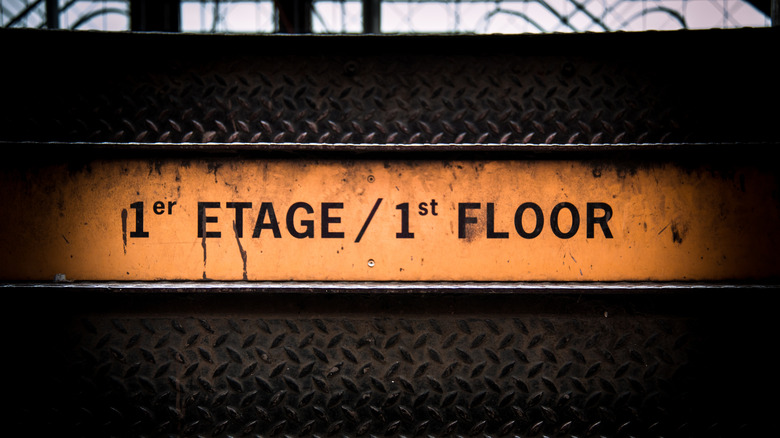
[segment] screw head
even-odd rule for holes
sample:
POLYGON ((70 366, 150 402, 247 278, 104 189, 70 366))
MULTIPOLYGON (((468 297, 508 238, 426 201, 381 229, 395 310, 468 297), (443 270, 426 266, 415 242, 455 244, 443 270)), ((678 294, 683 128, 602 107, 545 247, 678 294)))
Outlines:
POLYGON ((368 175, 367 180, 369 183, 373 183, 375 181, 375 177, 372 175, 368 175))
POLYGON ((357 73, 358 69, 358 65, 355 61, 350 61, 344 64, 344 74, 348 76, 353 76, 357 73))

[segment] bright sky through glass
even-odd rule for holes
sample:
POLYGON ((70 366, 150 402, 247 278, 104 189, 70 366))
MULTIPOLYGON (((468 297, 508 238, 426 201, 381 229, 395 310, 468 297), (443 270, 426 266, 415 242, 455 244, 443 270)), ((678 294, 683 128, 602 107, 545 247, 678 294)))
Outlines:
MULTIPOLYGON (((570 0, 553 0, 535 1, 506 0, 502 1, 417 2, 413 1, 383 1, 381 12, 383 33, 511 33, 630 31, 748 27, 765 27, 771 24, 768 17, 743 0, 578 0, 579 8, 570 0)), ((182 6, 182 30, 186 32, 269 33, 276 30, 273 2, 269 0, 215 2, 216 1, 183 1, 182 6)), ((60 27, 87 30, 108 30, 121 31, 129 29, 128 6, 126 1, 60 1, 61 6, 68 5, 60 18, 60 27)), ((313 30, 317 33, 360 33, 362 29, 362 9, 360 1, 324 1, 314 1, 313 30)), ((0 22, 4 27, 35 0, 0 0, 0 22)), ((45 23, 45 2, 40 2, 27 17, 14 25, 23 27, 39 27, 45 23)))

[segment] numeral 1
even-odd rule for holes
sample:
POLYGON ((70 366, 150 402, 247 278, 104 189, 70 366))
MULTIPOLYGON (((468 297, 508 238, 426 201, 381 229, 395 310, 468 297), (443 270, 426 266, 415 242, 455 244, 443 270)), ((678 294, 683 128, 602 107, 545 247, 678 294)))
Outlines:
POLYGON ((144 205, 143 202, 136 202, 130 205, 130 207, 136 210, 136 227, 135 231, 131 231, 130 237, 135 238, 149 238, 149 233, 144 230, 144 214, 143 209, 144 205))
POLYGON ((396 233, 396 238, 414 238, 414 233, 409 231, 409 203, 401 203, 403 204, 396 205, 396 209, 401 211, 401 232, 396 233))

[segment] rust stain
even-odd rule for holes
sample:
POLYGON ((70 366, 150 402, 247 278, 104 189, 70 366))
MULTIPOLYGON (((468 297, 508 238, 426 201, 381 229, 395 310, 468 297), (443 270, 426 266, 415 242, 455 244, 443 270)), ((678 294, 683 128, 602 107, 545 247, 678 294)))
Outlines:
POLYGON ((240 255, 243 263, 243 280, 248 280, 247 271, 247 253, 244 249, 241 243, 239 236, 238 228, 237 227, 235 219, 233 222, 233 228, 240 255))
POLYGON ((209 162, 207 166, 208 166, 208 171, 209 173, 213 173, 214 177, 214 183, 218 182, 217 178, 217 174, 220 169, 223 165, 221 163, 217 163, 209 162))
POLYGON ((159 161, 154 161, 149 163, 149 174, 147 175, 152 176, 154 172, 155 173, 161 177, 162 173, 163 162, 159 161))
POLYGON ((207 254, 206 236, 205 227, 205 216, 203 219, 203 228, 204 232, 202 238, 201 244, 203 252, 203 266, 202 279, 206 280, 207 279, 208 279, 206 274, 207 254))
POLYGON ((127 245, 127 221, 128 213, 126 209, 122 209, 121 213, 122 227, 123 249, 124 254, 126 255, 127 253, 126 249, 127 245))
POLYGON ((673 222, 671 225, 672 239, 674 243, 678 244, 682 244, 685 237, 688 231, 687 225, 683 224, 678 224, 677 222, 673 222))

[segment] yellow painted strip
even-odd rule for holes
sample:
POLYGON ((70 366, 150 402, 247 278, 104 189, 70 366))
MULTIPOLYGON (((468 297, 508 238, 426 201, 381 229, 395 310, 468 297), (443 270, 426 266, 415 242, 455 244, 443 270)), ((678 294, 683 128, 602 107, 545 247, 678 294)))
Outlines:
POLYGON ((769 279, 780 274, 778 181, 774 174, 743 167, 723 172, 678 167, 672 164, 650 164, 634 168, 579 161, 416 161, 240 160, 236 159, 147 161, 141 160, 98 160, 78 169, 55 165, 33 170, 4 170, 0 202, 6 210, 0 217, 0 280, 50 280, 62 273, 69 280, 228 280, 573 281, 769 279))

